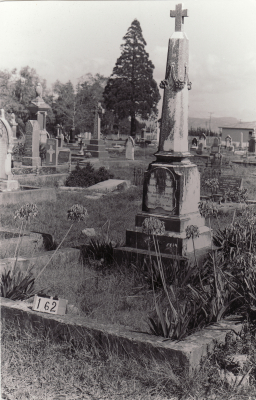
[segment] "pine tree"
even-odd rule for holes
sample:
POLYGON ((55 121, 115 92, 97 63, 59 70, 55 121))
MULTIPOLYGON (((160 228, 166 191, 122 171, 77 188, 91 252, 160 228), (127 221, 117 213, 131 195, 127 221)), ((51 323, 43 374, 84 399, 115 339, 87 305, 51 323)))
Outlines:
POLYGON ((121 45, 121 55, 117 60, 114 68, 105 88, 103 95, 106 109, 113 110, 115 114, 120 120, 130 116, 131 122, 131 136, 135 136, 136 128, 136 116, 146 120, 154 112, 157 116, 157 104, 160 98, 159 90, 153 76, 154 65, 149 59, 149 55, 145 50, 146 42, 143 37, 141 27, 139 21, 135 19, 132 23, 123 39, 125 43, 121 45))

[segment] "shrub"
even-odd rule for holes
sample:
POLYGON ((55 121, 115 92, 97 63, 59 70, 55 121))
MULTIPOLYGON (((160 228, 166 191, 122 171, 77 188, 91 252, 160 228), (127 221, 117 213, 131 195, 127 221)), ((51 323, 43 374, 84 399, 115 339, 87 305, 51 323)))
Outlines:
POLYGON ((70 173, 66 180, 65 185, 69 187, 88 187, 93 185, 99 182, 107 180, 113 177, 105 167, 100 167, 99 169, 95 171, 93 165, 90 163, 86 163, 85 167, 81 168, 78 164, 75 169, 75 170, 70 173))

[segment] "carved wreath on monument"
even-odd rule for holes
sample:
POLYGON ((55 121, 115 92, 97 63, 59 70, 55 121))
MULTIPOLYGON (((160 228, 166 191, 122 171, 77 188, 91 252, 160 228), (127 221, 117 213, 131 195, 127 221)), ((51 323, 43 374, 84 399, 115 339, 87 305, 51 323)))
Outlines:
POLYGON ((161 81, 160 85, 159 85, 161 89, 166 89, 164 88, 169 87, 169 78, 171 77, 174 83, 175 89, 178 90, 182 90, 185 86, 186 82, 187 84, 188 90, 191 90, 192 83, 189 80, 189 78, 187 72, 187 65, 184 66, 184 79, 182 80, 178 78, 177 77, 175 71, 175 63, 170 63, 172 64, 167 67, 165 79, 162 81, 161 81))

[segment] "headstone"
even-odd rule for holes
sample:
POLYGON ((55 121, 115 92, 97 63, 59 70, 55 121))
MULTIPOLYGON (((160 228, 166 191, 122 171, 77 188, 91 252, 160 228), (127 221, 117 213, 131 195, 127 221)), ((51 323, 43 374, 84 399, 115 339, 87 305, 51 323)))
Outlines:
POLYGON ((202 155, 203 151, 203 143, 199 143, 198 148, 196 152, 198 155, 202 155))
POLYGON ((76 142, 75 135, 75 129, 73 126, 70 130, 69 134, 70 136, 69 143, 74 143, 76 142))
POLYGON ((202 133, 199 140, 199 143, 202 143, 204 149, 206 146, 206 135, 203 133, 202 133))
POLYGON ((25 133, 25 137, 24 156, 22 159, 22 165, 27 166, 37 166, 41 165, 41 159, 39 155, 40 130, 40 127, 38 121, 34 120, 30 120, 26 122, 25 133))
POLYGON ((4 110, 2 108, 0 116, 0 191, 7 191, 16 190, 20 187, 18 181, 14 180, 11 170, 11 160, 13 145, 13 132, 8 122, 5 118, 4 110))
POLYGON ((192 141, 192 145, 193 147, 197 147, 198 146, 198 142, 197 138, 193 138, 192 141))
POLYGON ((191 155, 188 151, 188 90, 192 88, 189 79, 188 40, 183 28, 185 19, 188 15, 188 11, 182 9, 182 4, 178 4, 175 11, 171 11, 171 17, 175 17, 175 31, 169 41, 165 80, 161 82, 160 87, 164 90, 159 145, 158 150, 155 154, 156 160, 149 164, 144 176, 142 210, 136 217, 135 230, 126 230, 126 243, 125 247, 114 249, 114 255, 118 263, 123 253, 128 254, 135 260, 139 257, 145 258, 148 250, 152 250, 152 256, 157 257, 153 242, 148 235, 149 230, 147 226, 153 226, 153 231, 158 237, 158 244, 162 260, 170 260, 170 249, 173 245, 177 256, 193 256, 193 242, 191 237, 187 239, 186 228, 191 225, 197 225, 200 236, 195 240, 195 248, 206 253, 211 247, 211 230, 205 226, 205 219, 199 214, 198 205, 200 198, 200 176, 197 166, 190 161, 191 155))
POLYGON ((126 142, 125 149, 126 153, 125 154, 126 159, 130 160, 134 160, 134 150, 135 144, 134 139, 130 136, 129 136, 126 142))
POLYGON ((221 193, 225 193, 228 189, 237 189, 237 188, 241 189, 243 186, 243 179, 239 177, 234 177, 232 176, 229 175, 225 176, 220 176, 219 179, 219 187, 218 191, 221 193))
POLYGON ((58 165, 63 164, 70 163, 71 161, 71 154, 70 149, 62 148, 58 150, 57 163, 58 165))
POLYGON ((249 143, 248 152, 251 153, 255 153, 256 151, 256 139, 255 128, 249 141, 249 143))
POLYGON ((10 125, 12 129, 13 133, 13 138, 16 138, 17 136, 17 128, 18 124, 15 119, 15 115, 13 112, 11 115, 10 125))
POLYGON ((57 164, 57 158, 58 140, 56 139, 49 138, 51 139, 47 139, 46 146, 46 165, 48 166, 53 165, 51 166, 56 166, 57 164))
POLYGON ((31 101, 30 105, 28 107, 31 116, 30 120, 37 120, 37 121, 39 125, 40 134, 39 139, 40 144, 45 144, 49 135, 46 129, 46 120, 47 112, 52 108, 47 104, 45 103, 42 97, 43 92, 42 87, 40 83, 38 83, 36 87, 36 91, 37 97, 31 101))
POLYGON ((231 136, 228 135, 225 139, 226 147, 227 148, 229 148, 230 147, 232 143, 232 140, 231 136))
POLYGON ((240 132, 240 147, 242 150, 243 146, 243 132, 240 132))
POLYGON ((220 147, 221 147, 219 143, 219 139, 216 137, 215 136, 212 147, 211 148, 211 153, 214 154, 220 153, 220 147))

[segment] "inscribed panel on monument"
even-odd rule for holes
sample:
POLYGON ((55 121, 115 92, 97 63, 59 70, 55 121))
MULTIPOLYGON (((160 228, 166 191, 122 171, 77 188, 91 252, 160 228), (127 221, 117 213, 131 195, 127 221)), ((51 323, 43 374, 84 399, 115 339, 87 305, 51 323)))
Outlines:
POLYGON ((177 205, 176 194, 177 186, 177 182, 174 175, 171 171, 166 168, 156 168, 151 171, 146 173, 145 177, 144 186, 144 211, 173 214, 176 214, 177 205))

